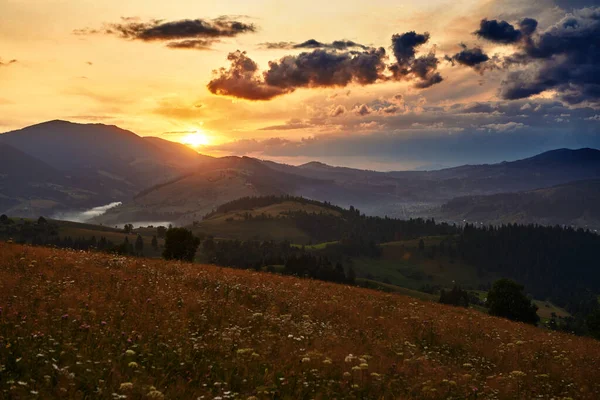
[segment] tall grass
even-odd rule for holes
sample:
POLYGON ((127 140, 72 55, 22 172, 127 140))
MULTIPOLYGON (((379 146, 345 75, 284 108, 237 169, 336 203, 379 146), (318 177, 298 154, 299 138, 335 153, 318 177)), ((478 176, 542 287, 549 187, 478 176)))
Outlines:
POLYGON ((109 256, 104 254, 29 247, 0 243, 0 398, 201 399, 317 399, 349 398, 366 399, 429 399, 600 398, 600 343, 494 318, 478 312, 418 301, 407 297, 328 283, 218 267, 109 256))

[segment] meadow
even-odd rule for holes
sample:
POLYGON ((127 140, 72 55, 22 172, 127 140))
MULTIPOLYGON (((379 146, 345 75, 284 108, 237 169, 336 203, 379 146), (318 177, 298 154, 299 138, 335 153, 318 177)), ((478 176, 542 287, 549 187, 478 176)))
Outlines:
POLYGON ((513 399, 517 398, 600 399, 600 342, 515 323, 471 310, 450 307, 391 293, 244 270, 237 270, 210 266, 0 243, 0 397, 10 399, 50 398, 93 399, 386 399, 513 399))

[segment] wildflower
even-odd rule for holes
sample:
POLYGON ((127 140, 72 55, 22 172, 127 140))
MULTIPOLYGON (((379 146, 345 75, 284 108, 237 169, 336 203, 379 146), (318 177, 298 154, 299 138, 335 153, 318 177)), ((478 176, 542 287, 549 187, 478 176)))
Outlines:
POLYGON ((130 362, 128 365, 128 367, 133 368, 138 368, 138 364, 135 362, 130 362))
POLYGON ((310 358, 309 357, 305 357, 303 358, 302 358, 301 362, 304 363, 310 362, 310 358))
POLYGON ((515 370, 510 373, 510 376, 514 378, 523 377, 527 376, 525 375, 527 374, 521 371, 515 370))
POLYGON ((324 361, 323 359, 323 363, 326 364, 332 364, 332 360, 328 358, 327 357, 324 361))
POLYGON ((130 350, 128 350, 124 353, 128 356, 134 356, 136 354, 135 351, 128 349, 130 350))
POLYGON ((464 363, 463 366, 465 368, 471 368, 474 366, 470 363, 464 363))
POLYGON ((362 369, 368 369, 368 364, 366 363, 362 363, 358 366, 362 369))
POLYGON ((151 390, 147 395, 148 398, 153 399, 160 400, 164 399, 164 395, 161 392, 151 388, 151 390))
POLYGON ((347 378, 351 377, 351 374, 348 372, 344 372, 343 375, 346 379, 347 378))
POLYGON ((129 382, 123 382, 125 383, 121 383, 119 389, 121 391, 128 391, 133 389, 133 383, 129 382))

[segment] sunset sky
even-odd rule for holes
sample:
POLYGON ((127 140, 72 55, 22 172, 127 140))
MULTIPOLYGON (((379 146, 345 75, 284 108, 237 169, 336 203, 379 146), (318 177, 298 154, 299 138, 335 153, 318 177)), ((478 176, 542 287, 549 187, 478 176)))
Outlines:
POLYGON ((236 0, 220 1, 174 0, 164 2, 141 0, 0 0, 0 133, 52 119, 66 119, 74 122, 114 124, 139 134, 195 144, 200 152, 215 155, 244 154, 296 164, 315 159, 333 164, 385 170, 514 160, 556 147, 600 147, 600 8, 592 7, 599 1, 432 0, 428 1, 378 0, 316 1, 236 0))

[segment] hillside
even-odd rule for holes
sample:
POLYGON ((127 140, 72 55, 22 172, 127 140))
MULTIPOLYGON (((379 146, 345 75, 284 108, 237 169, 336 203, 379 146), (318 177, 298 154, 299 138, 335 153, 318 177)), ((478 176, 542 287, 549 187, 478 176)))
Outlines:
POLYGON ((113 393, 134 398, 249 398, 374 398, 437 399, 473 397, 503 399, 540 397, 594 399, 600 397, 600 342, 569 336, 495 318, 475 311, 449 307, 401 296, 339 285, 254 272, 69 251, 18 246, 0 243, 0 291, 2 343, 0 353, 3 369, 0 391, 9 397, 72 398, 87 396, 113 398, 113 393))
POLYGON ((0 142, 0 212, 18 215, 38 215, 46 214, 57 208, 61 208, 63 204, 69 204, 84 207, 92 201, 101 201, 108 200, 107 196, 100 193, 88 184, 82 186, 80 181, 71 177, 47 164, 9 145, 0 142))
POLYGON ((132 201, 110 210, 104 215, 94 221, 111 224, 121 221, 171 221, 180 225, 190 224, 194 221, 200 221, 204 215, 220 205, 242 197, 292 194, 302 191, 302 188, 313 185, 324 185, 323 181, 277 171, 267 167, 257 160, 246 157, 225 157, 208 162, 195 172, 140 192, 132 201))
MULTIPOLYGON (((253 207, 245 207, 241 201, 234 201, 218 207, 216 211, 208 215, 201 221, 193 224, 192 229, 196 234, 212 235, 218 238, 245 240, 287 241, 298 244, 306 244, 316 242, 317 238, 311 236, 311 233, 300 228, 295 218, 289 215, 294 213, 325 214, 341 218, 341 213, 336 207, 332 207, 322 203, 314 202, 303 199, 274 197, 270 202, 253 207), (236 203, 241 203, 237 207, 236 203)), ((270 198, 259 198, 266 200, 270 198)))
POLYGON ((596 230, 600 229, 600 179, 575 182, 537 190, 513 193, 505 193, 486 196, 473 196, 457 198, 443 205, 439 215, 443 219, 459 221, 479 222, 492 224, 513 223, 534 223, 550 225, 556 224, 588 228, 596 230))
MULTIPOLYGON (((172 179, 190 169, 197 167, 210 157, 202 156, 186 146, 158 139, 146 139, 118 127, 99 124, 77 124, 64 121, 51 121, 19 130, 0 134, 0 143, 13 149, 11 153, 22 158, 19 169, 0 163, 0 174, 13 182, 19 180, 19 176, 30 164, 33 169, 42 164, 48 166, 47 171, 38 176, 47 176, 51 171, 62 177, 61 185, 69 186, 64 191, 84 191, 91 192, 87 202, 81 200, 81 195, 64 196, 56 207, 63 210, 71 210, 102 205, 111 202, 124 200, 148 186, 172 179)), ((18 209, 0 208, 0 212, 19 212, 19 215, 33 217, 40 212, 27 211, 28 204, 21 204, 23 199, 34 197, 44 201, 55 201, 51 194, 40 194, 35 185, 21 185, 13 188, 13 196, 19 197, 14 202, 20 205, 18 209)), ((54 183, 54 179, 45 179, 48 184, 54 183)))

